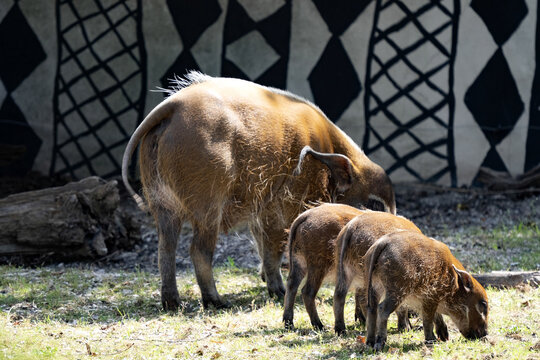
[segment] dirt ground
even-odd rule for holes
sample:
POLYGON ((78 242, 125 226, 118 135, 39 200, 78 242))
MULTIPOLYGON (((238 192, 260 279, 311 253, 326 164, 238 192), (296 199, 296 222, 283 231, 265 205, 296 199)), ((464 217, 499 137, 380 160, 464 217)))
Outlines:
MULTIPOLYGON (((494 267, 509 270, 519 270, 519 262, 511 260, 521 255, 520 251, 527 252, 531 246, 540 247, 540 237, 538 231, 540 224, 540 190, 521 193, 494 193, 479 189, 453 189, 430 185, 408 184, 395 184, 398 213, 412 220, 427 235, 447 243, 458 258, 475 269, 492 268, 494 260, 499 266, 494 267), (492 234, 518 228, 524 227, 537 229, 533 234, 532 245, 513 248, 510 252, 506 247, 488 243, 492 234)), ((132 270, 137 269, 157 273, 157 234, 151 217, 139 211, 125 192, 121 190, 122 200, 121 205, 141 219, 141 241, 131 250, 114 252, 101 259, 96 260, 72 261, 51 256, 17 257, 1 257, 0 263, 10 263, 20 265, 51 265, 61 267, 90 267, 132 270)), ((259 261, 252 238, 244 226, 220 236, 214 256, 214 265, 225 264, 249 268, 258 267, 259 261)), ((30 178, 23 181, 0 179, 1 190, 0 198, 10 193, 46 187, 62 185, 66 179, 40 177, 35 174, 30 178)), ((189 224, 184 224, 177 250, 177 266, 179 270, 190 268, 189 247, 192 237, 192 233, 189 224)), ((540 260, 536 256, 532 261, 540 268, 540 260)))

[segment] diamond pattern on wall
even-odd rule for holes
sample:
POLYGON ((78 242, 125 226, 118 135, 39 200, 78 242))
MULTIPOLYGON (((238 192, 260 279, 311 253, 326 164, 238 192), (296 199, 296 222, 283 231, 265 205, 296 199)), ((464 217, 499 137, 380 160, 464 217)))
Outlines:
POLYGON ((520 96, 516 83, 503 52, 502 47, 515 31, 528 13, 527 6, 523 0, 517 0, 510 3, 502 0, 491 1, 485 0, 472 0, 471 7, 482 19, 498 47, 482 71, 470 86, 465 94, 464 102, 472 114, 475 120, 490 143, 490 148, 481 166, 501 171, 509 172, 496 148, 496 147, 512 130, 524 110, 524 104, 520 96))
POLYGON ((473 10, 481 17, 499 47, 505 42, 506 42, 528 13, 528 9, 524 0, 514 0, 510 1, 506 0, 473 0, 470 5, 473 10))
POLYGON ((12 91, 47 57, 37 37, 29 26, 18 5, 16 3, 8 13, 0 24, 0 42, 3 54, 0 58, 0 76, 5 87, 8 91, 12 91))
POLYGON ((137 124, 142 120, 145 97, 146 74, 145 53, 141 38, 141 0, 121 1, 112 1, 96 0, 92 2, 81 2, 61 1, 57 2, 59 17, 59 65, 54 98, 55 142, 51 173, 68 174, 75 178, 94 174, 106 177, 112 176, 120 173, 122 152, 137 124))
POLYGON ((281 88, 286 88, 287 69, 289 54, 289 47, 291 15, 291 0, 286 0, 283 5, 276 9, 274 4, 261 2, 259 6, 268 7, 267 11, 258 11, 257 21, 250 16, 249 10, 254 13, 252 8, 245 9, 238 0, 229 0, 223 35, 223 51, 221 67, 221 75, 228 77, 235 77, 250 80, 265 85, 281 88), (261 19, 261 14, 268 15, 261 19))
POLYGON ((334 35, 339 36, 345 31, 364 10, 371 1, 372 0, 358 0, 354 1, 346 0, 337 0, 333 1, 321 0, 313 0, 319 12, 334 35))
POLYGON ((175 61, 160 79, 162 86, 167 88, 171 79, 176 75, 180 76, 186 73, 190 70, 201 70, 190 50, 196 43, 204 32, 217 20, 222 12, 218 0, 177 1, 173 0, 167 0, 167 4, 176 28, 181 38, 183 45, 183 50, 175 61))
POLYGON ((526 146, 525 171, 529 170, 540 164, 540 20, 540 3, 537 7, 537 13, 535 55, 536 66, 532 89, 532 94, 530 102, 529 115, 529 123, 526 146))
POLYGON ((320 107, 331 120, 337 121, 353 100, 357 97, 361 90, 361 85, 354 68, 340 40, 336 37, 332 37, 316 65, 313 69, 308 78, 313 94, 315 103, 320 107))
POLYGON ((42 142, 30 126, 10 94, 46 59, 46 55, 37 37, 26 20, 17 3, 14 3, 0 23, 0 46, 2 53, 0 57, 0 80, 5 93, 0 109, 0 153, 11 155, 0 159, 0 176, 9 175, 24 175, 31 169, 42 142))
POLYGON ((342 43, 340 37, 349 27, 369 4, 370 0, 356 1, 351 2, 343 0, 332 2, 315 0, 313 1, 332 34, 323 53, 309 75, 308 80, 315 102, 334 123, 339 119, 362 90, 360 81, 353 65, 342 43))
POLYGON ((524 110, 524 104, 520 97, 515 81, 501 49, 499 49, 493 56, 479 75, 469 88, 465 95, 465 103, 471 112, 492 146, 496 145, 508 135, 524 110))
POLYGON ((275 63, 280 57, 266 41, 259 32, 254 30, 232 43, 227 47, 225 57, 230 61, 237 65, 241 71, 247 75, 249 79, 256 79, 275 63), (255 49, 257 49, 258 57, 248 56, 245 56, 255 49))
POLYGON ((399 0, 377 1, 375 19, 386 19, 382 22, 375 21, 369 48, 364 100, 366 125, 363 147, 367 154, 373 154, 374 161, 379 162, 389 174, 398 170, 402 174, 404 169, 413 180, 437 182, 446 175, 450 176, 451 182, 455 185, 456 177, 453 150, 452 124, 454 108, 454 100, 451 85, 452 80, 456 38, 453 30, 457 25, 459 10, 459 0, 451 0, 436 2, 427 1, 415 2, 415 8, 409 8, 410 4, 399 0), (440 41, 437 36, 451 29, 453 36, 450 45, 440 41), (436 26, 426 21, 432 11, 439 18, 443 13, 445 18, 436 26), (398 8, 404 17, 385 16, 386 10, 395 13, 398 8), (414 163, 419 161, 430 166, 422 166, 414 163), (425 128, 432 128, 427 137, 425 128), (390 132, 388 124, 393 124, 390 132))

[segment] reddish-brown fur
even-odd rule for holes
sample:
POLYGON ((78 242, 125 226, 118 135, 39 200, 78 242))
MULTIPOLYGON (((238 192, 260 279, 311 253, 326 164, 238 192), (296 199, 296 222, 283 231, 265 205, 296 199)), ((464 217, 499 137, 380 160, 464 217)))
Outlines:
MULTIPOLYGON (((321 201, 336 201, 357 206, 374 204, 395 213, 395 201, 391 183, 383 169, 369 160, 365 154, 314 105, 289 93, 237 79, 213 78, 197 73, 190 73, 180 89, 155 108, 135 131, 125 151, 123 162, 123 178, 128 189, 134 194, 127 181, 127 165, 136 146, 140 142, 140 170, 145 198, 157 224, 159 236, 159 265, 162 283, 162 302, 165 308, 177 309, 179 302, 175 273, 175 251, 182 222, 191 221, 194 235, 190 251, 204 306, 212 304, 218 307, 226 305, 217 292, 212 273, 212 258, 218 234, 241 222, 248 222, 255 238, 268 288, 271 294, 281 296, 285 293, 280 271, 281 258, 286 240, 285 230, 299 213, 305 209, 307 203, 321 201)), ((142 198, 134 195, 138 203, 142 205, 142 198)))
POLYGON ((441 314, 447 314, 466 338, 473 339, 485 336, 487 332, 488 300, 484 288, 468 273, 464 269, 462 265, 451 253, 446 245, 416 232, 403 231, 387 235, 378 240, 365 254, 365 279, 368 290, 367 335, 367 344, 378 350, 383 349, 386 339, 386 331, 388 315, 402 304, 419 312, 422 316, 425 337, 426 341, 434 341, 433 323, 441 340, 448 340, 448 331, 441 314), (384 300, 379 304, 381 296, 384 300))
MULTIPOLYGON (((422 234, 415 224, 403 217, 387 213, 371 211, 367 210, 361 213, 344 226, 338 235, 336 241, 336 285, 334 295, 334 303, 335 329, 338 334, 345 332, 344 312, 345 298, 351 285, 364 291, 365 287, 363 276, 364 263, 363 258, 370 247, 382 236, 398 231, 408 230, 422 234)), ((403 330, 410 328, 405 308, 398 311, 398 329, 403 330)), ((366 305, 364 301, 358 305, 366 315, 366 305)), ((363 301, 365 296, 356 296, 363 301)))
MULTIPOLYGON (((317 313, 315 302, 315 297, 324 279, 328 277, 334 271, 335 245, 335 240, 342 227, 356 216, 362 213, 362 210, 346 205, 338 204, 323 204, 306 211, 299 215, 291 226, 288 243, 290 271, 286 286, 283 320, 287 328, 293 328, 294 302, 298 288, 303 278, 307 276, 305 285, 302 290, 302 297, 310 318, 312 325, 321 330, 323 325, 317 313)), ((355 313, 356 318, 362 319, 363 315, 357 305, 355 313)))

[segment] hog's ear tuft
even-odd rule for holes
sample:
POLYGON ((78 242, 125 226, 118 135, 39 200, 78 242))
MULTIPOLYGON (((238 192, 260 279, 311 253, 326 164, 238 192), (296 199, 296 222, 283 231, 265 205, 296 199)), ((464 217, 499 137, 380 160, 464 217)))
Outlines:
POLYGON ((345 155, 333 153, 323 153, 313 150, 310 146, 305 146, 302 150, 299 157, 299 161, 294 173, 294 175, 298 175, 301 171, 301 167, 305 156, 308 154, 312 155, 315 159, 327 166, 331 173, 332 179, 334 182, 336 190, 340 195, 351 187, 352 183, 352 164, 349 158, 345 155))
POLYGON ((458 280, 459 286, 463 288, 466 292, 470 292, 473 286, 472 276, 467 272, 463 270, 459 270, 456 266, 452 264, 453 267, 458 277, 458 280))

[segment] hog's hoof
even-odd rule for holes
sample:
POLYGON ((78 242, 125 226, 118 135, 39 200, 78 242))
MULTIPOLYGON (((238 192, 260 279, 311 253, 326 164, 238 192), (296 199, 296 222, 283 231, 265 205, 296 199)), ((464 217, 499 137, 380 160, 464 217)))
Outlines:
POLYGON ((403 332, 407 332, 412 330, 412 327, 410 322, 408 318, 403 321, 400 321, 400 319, 398 319, 398 326, 397 328, 399 333, 403 332))
POLYGON ((355 322, 360 322, 358 323, 364 324, 366 323, 366 319, 362 311, 358 309, 356 309, 355 312, 355 322))
POLYGON ((339 336, 345 335, 346 331, 345 326, 335 326, 334 329, 336 334, 339 336))
POLYGON ((283 319, 285 329, 290 331, 294 330, 294 324, 292 319, 283 319))
POLYGON ((162 304, 163 307, 165 311, 177 311, 180 305, 180 298, 177 292, 176 293, 162 292, 161 300, 162 304))
POLYGON ((203 308, 207 310, 211 308, 212 307, 217 310, 226 309, 228 309, 232 307, 231 303, 230 302, 221 300, 222 299, 214 300, 215 299, 207 300, 203 299, 203 308))
POLYGON ((322 331, 324 330, 324 325, 320 322, 316 323, 312 323, 312 327, 313 326, 315 330, 322 331))
POLYGON ((270 297, 274 297, 278 299, 279 300, 283 300, 285 295, 285 291, 284 287, 277 287, 279 288, 275 289, 268 288, 268 290, 270 297))
POLYGON ((373 349, 378 352, 379 351, 380 351, 384 348, 385 344, 385 340, 377 336, 377 338, 374 345, 373 344, 373 349))
POLYGON ((442 328, 436 329, 437 337, 438 335, 439 340, 444 341, 448 341, 449 339, 449 333, 447 328, 446 327, 442 328))

